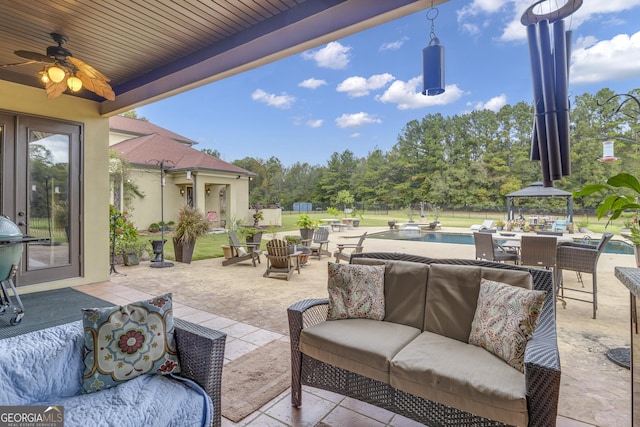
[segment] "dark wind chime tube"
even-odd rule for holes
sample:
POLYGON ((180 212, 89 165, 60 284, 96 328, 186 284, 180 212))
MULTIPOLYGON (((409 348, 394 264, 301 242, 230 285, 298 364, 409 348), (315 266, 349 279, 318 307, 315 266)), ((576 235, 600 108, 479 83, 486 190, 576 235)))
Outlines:
POLYGON ((531 24, 527 26, 527 31, 532 77, 534 101, 534 123, 532 136, 531 161, 541 160, 541 164, 543 183, 545 187, 553 186, 550 176, 547 158, 546 138, 543 94, 541 74, 540 55, 536 32, 536 24, 531 24))
POLYGON ((553 23, 554 49, 556 93, 556 109, 558 128, 561 169, 561 177, 570 175, 571 171, 570 154, 570 127, 569 110, 568 87, 568 75, 569 53, 567 49, 567 39, 565 33, 565 26, 563 20, 559 20, 553 23))
POLYGON ((527 26, 527 33, 532 74, 534 102, 534 119, 531 152, 530 157, 532 161, 540 161, 544 187, 553 187, 553 181, 569 175, 571 171, 570 158, 570 129, 568 87, 569 61, 571 42, 571 33, 565 31, 563 19, 556 21, 552 24, 553 36, 553 51, 552 47, 549 21, 543 20, 527 26))

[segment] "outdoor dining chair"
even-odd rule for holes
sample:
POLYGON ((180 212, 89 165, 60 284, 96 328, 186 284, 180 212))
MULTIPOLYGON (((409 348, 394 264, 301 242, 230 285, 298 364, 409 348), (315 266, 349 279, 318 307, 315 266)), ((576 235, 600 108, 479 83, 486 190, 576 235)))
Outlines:
POLYGON ((514 250, 510 250, 503 247, 494 241, 493 237, 493 233, 474 232, 474 242, 476 255, 476 259, 481 259, 499 262, 511 261, 517 264, 519 260, 519 254, 514 250))
POLYGON ((557 287, 558 281, 556 277, 557 271, 557 237, 553 236, 522 235, 520 250, 520 265, 530 266, 547 269, 552 271, 553 288, 556 295, 556 300, 562 300, 564 306, 566 303, 562 299, 558 297, 558 292, 557 287))
POLYGON ((581 243, 564 243, 558 246, 557 259, 559 297, 564 300, 569 299, 592 303, 593 307, 593 319, 596 319, 597 303, 597 265, 599 257, 609 240, 613 237, 613 233, 604 233, 599 241, 596 245, 581 243), (582 288, 572 288, 564 286, 563 275, 563 270, 570 270, 575 271, 582 288), (592 290, 585 289, 584 283, 582 277, 582 273, 587 273, 592 275, 592 290), (586 294, 592 294, 592 299, 587 299, 565 295, 566 290, 571 293, 586 294))

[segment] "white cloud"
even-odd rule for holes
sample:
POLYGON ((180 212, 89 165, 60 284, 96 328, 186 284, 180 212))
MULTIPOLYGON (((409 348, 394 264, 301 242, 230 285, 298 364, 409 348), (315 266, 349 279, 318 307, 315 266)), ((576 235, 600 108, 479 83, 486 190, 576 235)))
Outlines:
POLYGON ((321 86, 326 85, 328 83, 324 80, 312 78, 309 78, 299 83, 298 86, 301 87, 311 89, 316 89, 321 86))
POLYGON ((360 127, 367 124, 382 123, 382 121, 374 116, 364 112, 361 112, 353 114, 345 114, 335 119, 336 125, 341 128, 349 128, 360 127))
POLYGON ((399 80, 395 80, 385 92, 375 99, 385 103, 395 103, 400 110, 423 108, 438 105, 445 105, 450 104, 458 100, 464 92, 455 85, 445 85, 445 93, 435 96, 426 96, 421 94, 421 88, 417 88, 422 85, 422 77, 418 76, 406 82, 399 80))
POLYGON ((349 63, 350 53, 351 47, 344 46, 338 42, 331 42, 323 48, 313 51, 304 52, 302 55, 304 59, 313 60, 315 61, 317 66, 325 68, 336 69, 345 69, 349 63))
POLYGON ((285 92, 281 95, 270 94, 261 89, 258 89, 253 92, 251 96, 254 101, 262 102, 270 106, 282 109, 287 109, 291 107, 295 101, 295 97, 288 95, 285 92))
POLYGON ((349 134, 349 138, 354 138, 352 139, 359 138, 361 135, 361 133, 356 133, 358 132, 354 133, 350 135, 349 134))
POLYGON ((315 120, 308 120, 306 123, 307 126, 313 128, 317 128, 321 127, 324 121, 321 119, 317 119, 315 120))
MULTIPOLYGON (((475 0, 457 11, 458 22, 462 29, 474 36, 485 25, 479 25, 472 21, 493 16, 498 19, 502 19, 505 12, 512 17, 506 22, 494 23, 493 25, 503 25, 502 33, 499 38, 500 41, 522 42, 526 40, 526 27, 522 25, 520 21, 523 14, 532 3, 531 0, 475 0)), ((605 1, 585 1, 577 11, 571 15, 571 27, 574 31, 583 23, 600 15, 624 12, 640 5, 640 0, 607 0, 605 1)), ((560 5, 565 5, 564 1, 549 0, 536 6, 540 9, 534 9, 535 13, 542 14, 552 6, 554 11, 560 5)))
POLYGON ((408 37, 404 37, 399 40, 382 44, 379 48, 379 51, 394 50, 400 49, 404 43, 404 42, 408 40, 408 37))
POLYGON ((505 106, 507 102, 507 98, 505 94, 500 95, 492 98, 486 102, 479 102, 474 105, 474 110, 489 110, 497 112, 504 106, 505 106))
POLYGON ((610 40, 604 40, 596 42, 593 38, 580 40, 581 47, 572 51, 572 63, 570 73, 570 83, 594 83, 612 80, 620 80, 637 77, 640 73, 640 35, 640 31, 632 35, 622 34, 616 36, 610 40))
POLYGON ((368 95, 370 91, 380 89, 395 79, 394 76, 388 73, 374 75, 366 79, 360 76, 353 76, 346 79, 337 86, 336 90, 339 92, 346 92, 351 97, 359 97, 368 95))

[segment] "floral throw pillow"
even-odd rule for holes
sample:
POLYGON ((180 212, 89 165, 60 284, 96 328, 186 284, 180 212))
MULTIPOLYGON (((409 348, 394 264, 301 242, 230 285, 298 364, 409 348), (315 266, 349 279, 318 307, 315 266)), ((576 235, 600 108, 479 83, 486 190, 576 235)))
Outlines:
POLYGON ((172 294, 168 293, 151 299, 122 306, 102 308, 86 308, 82 310, 85 341, 83 351, 84 368, 83 379, 83 389, 86 394, 111 387, 145 374, 167 374, 180 372, 174 334, 172 302, 172 294))
POLYGON ((509 365, 524 373, 524 354, 527 342, 533 335, 546 294, 544 291, 530 290, 499 282, 482 279, 475 313, 469 338, 469 343, 483 348, 506 361, 509 365))
POLYGON ((343 264, 328 262, 328 291, 329 297, 328 320, 333 320, 353 318, 363 318, 377 320, 383 320, 385 315, 384 286, 385 265, 365 265, 343 264))

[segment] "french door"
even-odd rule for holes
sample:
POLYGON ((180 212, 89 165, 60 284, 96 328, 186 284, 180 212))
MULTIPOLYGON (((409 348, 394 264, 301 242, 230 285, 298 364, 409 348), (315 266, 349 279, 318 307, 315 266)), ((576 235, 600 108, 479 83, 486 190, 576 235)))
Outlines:
POLYGON ((82 193, 81 184, 82 126, 77 124, 36 117, 0 113, 1 145, 1 212, 18 225, 23 234, 42 239, 24 245, 23 256, 16 280, 18 286, 76 277, 82 275, 81 224, 82 219, 80 197, 82 193))

